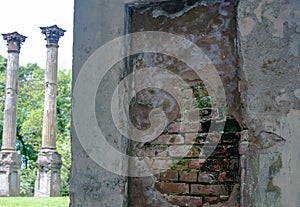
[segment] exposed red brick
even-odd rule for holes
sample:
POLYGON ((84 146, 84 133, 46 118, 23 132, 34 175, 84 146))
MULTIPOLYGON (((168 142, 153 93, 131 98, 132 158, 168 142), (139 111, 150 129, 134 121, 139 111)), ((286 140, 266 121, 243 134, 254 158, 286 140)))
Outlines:
POLYGON ((203 166, 201 168, 202 170, 209 171, 224 171, 228 169, 228 160, 226 159, 207 159, 203 166))
POLYGON ((216 157, 220 158, 225 157, 238 157, 239 155, 238 147, 234 145, 218 145, 212 154, 211 157, 216 157))
MULTIPOLYGON (((211 201, 211 204, 207 204, 209 203, 207 202, 202 206, 219 207, 238 207, 240 206, 239 195, 239 190, 238 186, 240 185, 236 184, 230 196, 225 196, 221 195, 219 198, 221 202, 216 203, 218 204, 212 204, 217 201, 211 201), (225 201, 227 202, 224 202, 225 201)), ((210 199, 206 196, 205 195, 206 200, 210 199)), ((206 201, 202 201, 204 202, 206 201)))
POLYGON ((185 183, 156 183, 156 189, 162 193, 173 194, 188 194, 189 192, 189 185, 185 183))
POLYGON ((201 123, 180 123, 176 122, 178 123, 173 123, 169 125, 168 130, 169 133, 182 133, 186 132, 189 133, 202 132, 202 127, 201 123))
MULTIPOLYGON (((189 12, 187 17, 183 17, 183 21, 177 18, 174 22, 170 21, 167 27, 162 27, 165 23, 165 19, 156 18, 154 22, 151 10, 142 14, 137 15, 133 15, 134 21, 134 27, 136 30, 148 28, 148 30, 158 30, 162 28, 166 30, 177 28, 179 33, 184 33, 183 28, 188 27, 192 32, 200 24, 205 28, 203 32, 204 36, 200 38, 196 38, 195 43, 208 53, 212 54, 212 58, 216 64, 216 69, 223 74, 221 78, 227 88, 225 89, 229 98, 230 113, 237 110, 240 104, 235 97, 238 97, 236 69, 236 57, 233 50, 234 40, 234 30, 236 26, 234 7, 232 3, 228 5, 211 6, 208 12, 207 8, 197 7, 195 13, 189 12), (222 38, 209 38, 209 36, 215 35, 210 26, 211 22, 223 29, 222 38), (221 7, 228 11, 228 15, 224 17, 218 13, 221 7), (185 20, 194 18, 200 20, 194 24, 186 24, 185 20), (216 44, 220 49, 220 53, 213 53, 211 45, 216 44), (230 22, 225 29, 219 23, 221 19, 230 22), (143 21, 144 17, 149 17, 148 21, 143 21), (178 26, 181 21, 183 23, 178 26), (228 74, 231 74, 229 78, 228 74)), ((174 115, 167 114, 169 120, 173 122, 172 118, 176 116, 176 121, 165 130, 166 136, 162 136, 153 141, 155 143, 168 145, 172 144, 177 145, 184 145, 203 144, 204 141, 214 143, 219 142, 234 145, 238 144, 230 135, 224 139, 219 140, 224 132, 224 122, 221 123, 217 121, 224 118, 223 109, 197 109, 195 96, 209 96, 204 84, 197 80, 202 77, 199 77, 188 67, 183 67, 170 57, 162 55, 155 58, 151 55, 147 57, 147 61, 154 61, 159 65, 167 65, 168 69, 173 72, 180 75, 189 85, 193 85, 198 87, 186 87, 182 90, 184 95, 182 101, 188 105, 184 105, 185 114, 177 115, 178 110, 174 110, 174 115), (212 119, 209 121, 201 121, 201 128, 195 123, 186 124, 180 129, 181 122, 187 118, 193 121, 212 119), (176 134, 181 133, 185 135, 184 143, 175 139, 170 142, 169 137, 176 134), (209 132, 210 136, 206 137, 203 132, 209 132), (213 131, 217 132, 214 134, 210 133, 213 131)), ((191 151, 188 158, 183 158, 193 160, 190 162, 183 161, 182 164, 172 165, 172 170, 192 168, 198 171, 198 181, 189 182, 183 175, 183 170, 178 170, 178 180, 175 184, 181 183, 188 184, 190 190, 192 185, 204 185, 204 189, 210 189, 209 194, 195 194, 194 197, 189 193, 182 195, 169 195, 169 191, 165 193, 167 200, 174 205, 179 206, 201 206, 209 200, 212 204, 219 201, 225 201, 220 199, 229 197, 221 194, 214 195, 210 193, 221 193, 214 187, 210 187, 210 185, 219 186, 218 177, 220 173, 229 171, 229 167, 237 169, 237 165, 230 161, 231 155, 225 150, 220 149, 216 151, 215 158, 221 158, 213 160, 211 156, 208 162, 204 163, 205 159, 200 161, 197 153, 191 151), (191 201, 194 199, 202 203, 195 204, 191 201)), ((176 176, 167 175, 165 183, 157 184, 171 184, 174 180, 176 176)), ((183 153, 172 148, 171 153, 177 156, 171 157, 174 159, 183 153)), ((151 199, 146 196, 141 198, 142 193, 136 193, 138 201, 151 199)), ((142 68, 146 66, 145 60, 139 60, 137 67, 142 68)), ((141 117, 141 120, 147 123, 148 116, 141 117)), ((227 193, 231 191, 229 186, 223 186, 227 193)), ((136 206, 145 206, 147 204, 135 202, 136 206)), ((232 207, 239 205, 226 205, 232 207)), ((217 206, 223 206, 223 203, 217 206)))
POLYGON ((178 134, 173 134, 171 135, 162 135, 160 136, 152 142, 150 143, 153 144, 182 144, 184 143, 184 139, 182 135, 178 134))
POLYGON ((218 177, 219 182, 221 182, 232 181, 230 182, 237 181, 233 178, 226 175, 228 174, 225 172, 221 172, 218 177))
POLYGON ((187 144, 192 144, 196 143, 196 141, 198 133, 186 133, 185 136, 184 142, 187 144))
POLYGON ((207 185, 195 184, 191 184, 191 194, 196 195, 227 195, 228 193, 225 186, 223 185, 207 185))
POLYGON ((205 196, 204 199, 204 203, 207 203, 214 204, 218 203, 222 201, 223 200, 219 198, 221 197, 213 196, 205 196))
POLYGON ((196 182, 197 180, 197 172, 190 172, 182 171, 184 172, 180 172, 179 175, 179 180, 181 181, 192 182, 196 182))
POLYGON ((177 181, 178 179, 178 172, 176 171, 167 171, 160 173, 160 177, 159 175, 160 180, 165 181, 177 181))
POLYGON ((152 167, 152 169, 168 169, 172 166, 173 162, 170 160, 155 159, 153 162, 152 167))
POLYGON ((198 182, 201 183, 212 183, 217 181, 217 175, 212 173, 206 172, 199 172, 198 175, 198 182))
POLYGON ((189 163, 189 167, 192 169, 199 170, 205 162, 207 160, 203 159, 191 159, 189 163))
POLYGON ((169 156, 174 157, 186 157, 189 153, 189 152, 192 147, 191 145, 173 145, 168 148, 169 154, 169 156))
POLYGON ((165 199, 171 204, 179 206, 199 207, 202 207, 202 202, 203 204, 202 197, 183 196, 166 196, 165 199))

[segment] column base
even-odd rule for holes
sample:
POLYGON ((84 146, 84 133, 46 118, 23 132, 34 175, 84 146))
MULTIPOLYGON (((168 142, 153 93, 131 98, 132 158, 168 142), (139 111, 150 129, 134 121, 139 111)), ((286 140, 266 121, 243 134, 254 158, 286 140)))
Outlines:
POLYGON ((36 163, 38 168, 37 177, 36 181, 35 182, 35 189, 34 196, 37 197, 41 197, 60 196, 60 181, 62 161, 61 160, 61 156, 57 151, 48 149, 42 149, 38 155, 38 159, 36 163))
POLYGON ((0 196, 19 196, 20 194, 20 179, 21 159, 21 155, 14 151, 1 151, 0 154, 0 196))

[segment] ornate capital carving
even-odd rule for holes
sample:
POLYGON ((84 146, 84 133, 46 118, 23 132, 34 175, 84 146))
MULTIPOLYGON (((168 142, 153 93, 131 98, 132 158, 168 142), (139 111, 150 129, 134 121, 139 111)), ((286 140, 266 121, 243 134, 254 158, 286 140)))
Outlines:
POLYGON ((54 26, 44 27, 40 27, 41 31, 42 29, 42 34, 45 34, 46 38, 45 39, 47 42, 47 47, 50 46, 56 46, 57 48, 59 39, 62 36, 64 36, 64 33, 67 31, 60 28, 56 25, 52 25, 54 26))
POLYGON ((20 52, 20 48, 23 41, 24 42, 27 37, 22 35, 17 32, 13 32, 13 33, 2 34, 5 41, 6 39, 7 43, 8 49, 9 54, 11 52, 15 52, 19 53, 20 52))
POLYGON ((55 170, 59 171, 61 168, 62 164, 61 155, 57 152, 53 150, 42 150, 39 154, 38 159, 36 163, 39 170, 42 171, 47 172, 50 170, 55 170))
POLYGON ((21 167, 21 155, 16 152, 2 152, 4 151, 0 152, 0 167, 4 168, 3 167, 5 166, 10 167, 14 169, 20 169, 21 167))

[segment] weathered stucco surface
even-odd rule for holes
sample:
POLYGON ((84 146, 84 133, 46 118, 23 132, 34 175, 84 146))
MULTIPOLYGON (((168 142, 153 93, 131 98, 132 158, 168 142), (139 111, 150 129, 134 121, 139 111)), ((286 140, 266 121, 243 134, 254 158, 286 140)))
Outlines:
MULTIPOLYGON (((168 127, 152 142, 148 142, 144 145, 140 143, 131 144, 130 152, 136 152, 136 155, 144 154, 155 157, 152 167, 157 173, 154 178, 130 178, 128 184, 129 206, 160 207, 173 205, 178 206, 198 206, 221 203, 224 205, 231 195, 232 189, 239 180, 238 149, 239 139, 234 139, 238 133, 231 126, 231 130, 221 128, 215 130, 212 136, 226 136, 231 143, 220 141, 216 150, 206 161, 203 157, 204 148, 203 143, 209 140, 207 133, 211 127, 210 122, 223 122, 227 118, 227 125, 231 125, 229 120, 235 118, 240 121, 240 104, 238 88, 238 83, 236 39, 236 20, 235 5, 234 1, 218 2, 209 1, 205 0, 198 4, 192 1, 188 4, 172 1, 162 3, 144 4, 129 4, 130 22, 130 32, 153 31, 161 31, 181 35, 198 46, 212 61, 221 80, 226 93, 227 106, 229 113, 225 115, 221 112, 225 109, 202 102, 206 96, 208 101, 213 95, 204 90, 206 86, 201 79, 190 66, 174 57, 159 53, 142 53, 133 57, 132 63, 134 72, 146 67, 157 67, 169 70, 181 77, 190 88, 183 90, 185 96, 184 101, 193 101, 193 97, 198 97, 198 109, 191 107, 180 108, 174 98, 168 96, 160 90, 147 90, 139 92, 136 98, 132 100, 131 114, 133 122, 137 128, 145 128, 151 126, 148 119, 149 111, 162 105, 168 119, 168 127), (215 115, 204 117, 197 112, 199 108, 215 111, 215 115), (175 143, 165 143, 165 138, 170 136, 177 137, 183 141, 175 143), (185 131, 173 129, 184 121, 190 125, 185 131), (171 168, 163 164, 166 157, 175 161, 171 168), (199 131, 191 128, 199 123, 204 128, 199 131), (185 155, 185 150, 191 148, 190 152, 182 158, 178 158, 179 153, 185 155), (202 178, 209 177, 209 181, 202 178), (181 115, 183 110, 185 115, 181 115), (227 177, 222 180, 222 176, 227 177)), ((159 79, 152 74, 150 78, 160 83, 159 79)), ((192 52, 186 56, 193 57, 194 53, 192 52)), ((176 83, 172 83, 171 87, 176 88, 176 83)), ((178 46, 173 53, 178 53, 178 46)), ((208 84, 213 84, 212 78, 208 84)), ((202 59, 198 55, 197 59, 202 59)), ((231 202, 231 207, 235 206, 231 202)))
MULTIPOLYGON (((122 0, 75 0, 74 36, 73 61, 73 86, 82 66, 89 56, 97 49, 110 40, 123 34, 124 12, 124 6, 122 0)), ((73 126, 72 135, 72 154, 71 185, 70 189, 71 197, 71 206, 82 207, 100 207, 122 206, 125 199, 124 194, 124 178, 110 172, 102 168, 98 165, 88 156, 88 152, 83 149, 80 143, 73 126)), ((104 80, 99 88, 105 89, 103 90, 100 89, 95 101, 96 101, 98 106, 96 110, 97 116, 106 117, 97 119, 102 123, 99 123, 104 130, 105 136, 110 138, 110 143, 120 151, 125 153, 126 147, 122 147, 120 135, 116 132, 110 118, 110 98, 117 84, 118 78, 113 83, 114 78, 111 77, 112 73, 108 73, 109 78, 104 80)), ((73 97, 73 103, 76 103, 76 97, 73 97)))
MULTIPOLYGON (((241 0, 238 5, 237 27, 239 40, 240 88, 243 108, 242 125, 249 128, 250 147, 246 158, 245 191, 241 192, 246 206, 265 207, 272 207, 291 206, 300 207, 300 177, 299 170, 300 156, 299 152, 300 140, 300 67, 300 2, 296 0, 241 0)), ((102 45, 114 38, 124 34, 125 10, 124 2, 120 0, 75 0, 74 44, 73 75, 74 84, 82 66, 89 56, 102 45)), ((73 127, 72 134, 72 151, 71 206, 124 206, 126 202, 126 178, 113 174, 100 167, 90 159, 80 144, 73 127)), ((107 117, 111 117, 110 110, 110 98, 118 82, 118 68, 109 74, 100 87, 96 99, 97 107, 96 111, 100 125, 104 130, 111 144, 121 152, 126 152, 126 143, 116 131, 107 117), (112 79, 117 73, 117 78, 112 79), (106 89, 101 91, 101 87, 106 89)), ((72 101, 76 104, 76 96, 72 101)))
POLYGON ((297 96, 300 85, 300 57, 300 35, 299 31, 300 23, 300 2, 296 0, 250 0, 239 2, 238 17, 240 41, 240 52, 242 75, 242 98, 245 109, 244 118, 250 134, 250 150, 248 160, 248 171, 246 183, 248 187, 246 206, 257 206, 261 207, 270 206, 300 206, 300 191, 299 184, 300 180, 299 167, 300 158, 299 153, 300 100, 297 96))

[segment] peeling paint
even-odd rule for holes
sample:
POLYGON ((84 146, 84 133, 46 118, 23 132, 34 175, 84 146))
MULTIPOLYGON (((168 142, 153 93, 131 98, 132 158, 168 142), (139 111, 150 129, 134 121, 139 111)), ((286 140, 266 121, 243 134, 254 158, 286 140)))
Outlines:
MULTIPOLYGON (((177 13, 172 13, 168 12, 160 7, 154 7, 154 9, 152 12, 153 19, 154 18, 156 18, 160 16, 165 16, 171 19, 175 19, 175 18, 179 17, 188 12, 194 8, 200 6, 210 6, 219 3, 226 5, 230 4, 230 2, 224 2, 224 0, 214 0, 210 1, 203 1, 195 2, 191 5, 187 5, 187 3, 185 3, 184 7, 179 11, 175 12, 177 13)), ((221 5, 220 9, 220 13, 225 16, 227 15, 226 11, 223 11, 221 5)), ((237 2, 238 1, 235 1, 235 5, 237 2)))
POLYGON ((246 36, 250 34, 251 34, 251 33, 254 28, 256 24, 254 20, 252 18, 248 17, 244 18, 243 18, 239 20, 239 24, 240 30, 242 36, 246 36))
POLYGON ((277 134, 273 132, 265 131, 261 131, 259 135, 260 146, 262 149, 267 148, 269 148, 279 144, 283 144, 280 142, 285 142, 286 140, 286 139, 277 134))
POLYGON ((191 6, 187 6, 185 7, 180 11, 173 14, 169 14, 169 13, 159 8, 154 9, 152 12, 153 17, 156 18, 160 16, 165 16, 171 18, 169 19, 174 19, 181 16, 192 9, 198 6, 198 2, 197 4, 195 4, 191 6))
MULTIPOLYGON (((246 188, 249 195, 245 195, 245 206, 273 207, 292 206, 300 206, 299 148, 300 118, 299 105, 300 96, 299 81, 299 56, 300 52, 299 39, 300 5, 298 0, 246 0, 239 2, 238 8, 239 38, 240 59, 239 63, 241 68, 240 73, 241 90, 244 110, 244 122, 249 128, 249 155, 246 159, 248 163, 246 173, 246 188), (267 61, 277 59, 274 64, 267 61), (280 91, 283 87, 286 91, 280 91)), ((118 31, 122 31, 124 19, 123 10, 124 5, 116 1, 103 0, 106 6, 100 7, 93 5, 101 5, 99 0, 89 0, 87 1, 76 1, 75 12, 76 19, 75 23, 74 64, 74 77, 79 73, 81 66, 89 54, 84 53, 83 48, 90 48, 91 52, 112 38, 121 35, 118 31), (82 27, 87 27, 89 32, 82 32, 82 27)), ((104 199, 93 202, 82 193, 80 183, 90 180, 87 176, 83 176, 77 171, 84 170, 87 164, 91 162, 80 147, 74 131, 72 138, 73 156, 71 192, 72 204, 77 206, 108 206, 108 204, 120 207, 125 195, 120 195, 118 190, 101 186, 100 192, 104 199)), ((94 173, 102 175, 96 179, 100 183, 105 179, 112 180, 114 176, 95 165, 91 165, 94 173)), ((181 10, 174 13, 157 16, 157 19, 173 16, 177 20, 176 14, 182 17, 200 6, 191 9, 185 13, 181 10)), ((202 31, 198 26, 199 35, 192 34, 186 37, 193 41, 203 44, 202 40, 205 34, 201 35, 202 31)), ((205 50, 213 57, 218 48, 210 44, 205 50)), ((219 38, 220 31, 213 24, 211 28, 215 35, 208 38, 219 38)), ((183 34, 189 31, 188 27, 181 25, 183 34)), ((176 32, 177 27, 173 26, 167 32, 176 32)), ((101 107, 97 113, 103 112, 105 117, 105 107, 101 107)), ((225 78, 229 80, 235 75, 231 74, 225 78)), ((226 27, 227 22, 221 20, 221 24, 226 27)), ((106 91, 100 97, 108 97, 106 91)), ((147 1, 135 1, 143 3, 150 3, 147 1)), ((105 127, 110 128, 111 126, 104 123, 105 127)), ((186 66, 180 65, 180 70, 186 66)), ((230 59, 225 55, 224 60, 230 59)), ((201 17, 201 11, 197 14, 201 17)), ((92 183, 87 181, 87 185, 92 183)), ((229 86, 231 82, 227 82, 229 86)))

